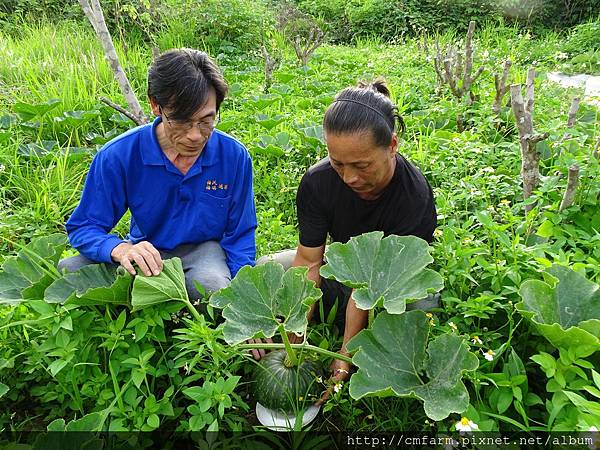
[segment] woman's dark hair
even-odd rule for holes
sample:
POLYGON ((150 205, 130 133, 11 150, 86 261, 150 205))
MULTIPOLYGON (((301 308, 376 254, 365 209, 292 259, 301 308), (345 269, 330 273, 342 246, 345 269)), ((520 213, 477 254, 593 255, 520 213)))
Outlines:
POLYGON ((172 110, 173 119, 186 120, 196 112, 206 101, 212 86, 216 92, 216 105, 218 110, 228 91, 228 86, 216 65, 205 52, 185 48, 170 50, 160 55, 149 68, 148 77, 148 96, 162 107, 166 107, 172 110))
POLYGON ((400 132, 405 132, 404 122, 390 98, 390 92, 384 80, 377 79, 369 83, 361 82, 357 86, 344 89, 335 97, 334 102, 330 105, 325 114, 323 126, 326 132, 336 134, 371 132, 377 146, 387 146, 391 142, 392 136, 396 129, 396 123, 398 123, 400 132))

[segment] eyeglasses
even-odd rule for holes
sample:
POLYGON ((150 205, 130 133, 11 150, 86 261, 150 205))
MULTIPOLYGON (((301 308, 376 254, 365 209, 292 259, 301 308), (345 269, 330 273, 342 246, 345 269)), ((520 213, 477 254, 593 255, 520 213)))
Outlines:
POLYGON ((217 125, 219 121, 219 115, 213 118, 205 119, 199 122, 186 121, 178 120, 171 120, 164 112, 160 106, 159 110, 162 116, 164 117, 171 128, 176 131, 186 132, 190 130, 195 126, 198 127, 202 135, 206 137, 210 136, 210 135, 217 125))

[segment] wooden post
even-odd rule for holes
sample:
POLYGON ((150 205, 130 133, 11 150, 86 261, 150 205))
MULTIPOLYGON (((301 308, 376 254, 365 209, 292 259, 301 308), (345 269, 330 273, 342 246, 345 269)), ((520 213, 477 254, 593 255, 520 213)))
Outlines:
POLYGON ((101 43, 104 50, 105 56, 112 70, 131 111, 130 117, 135 121, 137 125, 147 123, 148 121, 133 90, 125 73, 119 61, 110 33, 107 28, 102 9, 99 0, 78 0, 95 31, 97 36, 101 43))
POLYGON ((567 186, 562 200, 559 208, 560 212, 569 207, 573 204, 579 182, 579 172, 580 170, 577 164, 573 164, 569 169, 567 186))
MULTIPOLYGON (((524 100, 521 91, 521 85, 515 84, 510 86, 512 108, 516 121, 519 133, 522 159, 521 173, 523 184, 523 195, 525 200, 529 198, 539 183, 539 163, 540 157, 536 147, 537 143, 547 138, 549 133, 538 134, 534 134, 533 125, 534 87, 535 69, 529 68, 527 75, 526 92, 524 100)), ((525 212, 529 212, 534 207, 533 203, 525 206, 525 212)))
POLYGON ((576 121, 576 115, 579 108, 580 101, 580 97, 574 97, 572 101, 572 102, 568 115, 567 127, 571 128, 572 127, 573 127, 576 121))
POLYGON ((509 85, 507 85, 507 81, 509 73, 510 68, 512 64, 511 60, 506 60, 504 64, 502 76, 501 77, 497 74, 494 74, 495 85, 496 91, 495 98, 492 107, 492 112, 497 116, 499 116, 502 106, 502 101, 504 97, 509 90, 509 85))

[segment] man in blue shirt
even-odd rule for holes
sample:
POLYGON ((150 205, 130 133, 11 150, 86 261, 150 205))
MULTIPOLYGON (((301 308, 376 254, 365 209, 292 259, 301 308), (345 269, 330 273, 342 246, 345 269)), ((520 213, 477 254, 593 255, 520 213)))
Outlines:
POLYGON ((117 263, 135 275, 134 263, 147 277, 161 273, 163 260, 175 256, 182 258, 189 297, 194 300, 200 297, 192 281, 198 281, 209 292, 225 287, 243 265, 254 265, 256 217, 252 184, 252 166, 250 157, 243 145, 230 136, 215 129, 219 108, 227 92, 227 85, 217 67, 204 52, 186 49, 165 52, 150 66, 148 78, 148 96, 153 113, 158 117, 152 123, 129 131, 106 144, 94 158, 87 177, 80 202, 66 224, 70 242, 81 254, 61 261, 59 268, 71 271, 94 262, 117 263), (128 209, 131 213, 130 234, 124 240, 110 232, 128 209))

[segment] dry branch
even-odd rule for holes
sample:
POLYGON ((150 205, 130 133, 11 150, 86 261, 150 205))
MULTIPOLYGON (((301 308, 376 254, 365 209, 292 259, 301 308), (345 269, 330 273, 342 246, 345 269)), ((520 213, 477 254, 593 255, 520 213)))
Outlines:
POLYGON ((99 100, 117 111, 121 113, 127 117, 135 123, 139 125, 138 121, 137 123, 137 118, 129 111, 105 97, 100 97, 99 100))
POLYGON ((102 9, 99 0, 78 0, 83 9, 104 49, 105 56, 112 70, 130 109, 131 118, 139 125, 149 122, 146 117, 123 69, 119 61, 110 33, 107 28, 102 9))
POLYGON ((263 45, 261 48, 262 55, 265 62, 265 78, 264 93, 267 94, 272 84, 273 72, 279 63, 278 58, 274 58, 274 57, 270 55, 265 46, 263 45))
POLYGON ((568 115, 567 127, 571 128, 572 127, 574 126, 576 119, 576 115, 579 108, 580 101, 580 97, 574 97, 572 101, 572 102, 568 115))
POLYGON ((309 30, 308 38, 296 36, 292 42, 293 47, 298 58, 303 66, 307 66, 309 59, 317 48, 321 45, 325 35, 321 29, 317 27, 309 30))
MULTIPOLYGON (((519 133, 521 150, 522 162, 521 173, 523 184, 523 195, 525 200, 529 198, 538 184, 540 176, 539 171, 539 164, 540 156, 536 148, 538 142, 547 138, 549 133, 538 134, 534 133, 533 124, 534 86, 535 71, 532 67, 527 73, 526 93, 524 99, 521 92, 521 84, 510 85, 512 107, 519 133)), ((525 206, 525 212, 529 211, 534 207, 533 203, 525 206)))
POLYGON ((512 64, 511 60, 506 60, 504 64, 502 76, 497 75, 499 74, 494 74, 495 85, 496 91, 495 98, 492 107, 492 112, 497 116, 499 116, 502 106, 502 101, 504 97, 508 92, 510 88, 507 82, 508 77, 510 68, 512 64))
POLYGON ((439 42, 436 42, 436 54, 434 57, 434 66, 439 84, 448 84, 453 95, 459 99, 463 99, 466 95, 466 104, 470 105, 474 98, 471 92, 473 84, 484 70, 483 66, 478 69, 474 75, 472 75, 473 67, 473 48, 472 39, 475 27, 475 22, 471 21, 468 28, 463 57, 463 52, 450 45, 446 49, 445 55, 440 51, 439 42))
POLYGON ((568 180, 566 189, 562 200, 559 208, 560 212, 569 207, 573 204, 579 182, 579 174, 580 170, 577 164, 573 164, 569 169, 568 174, 568 180))

